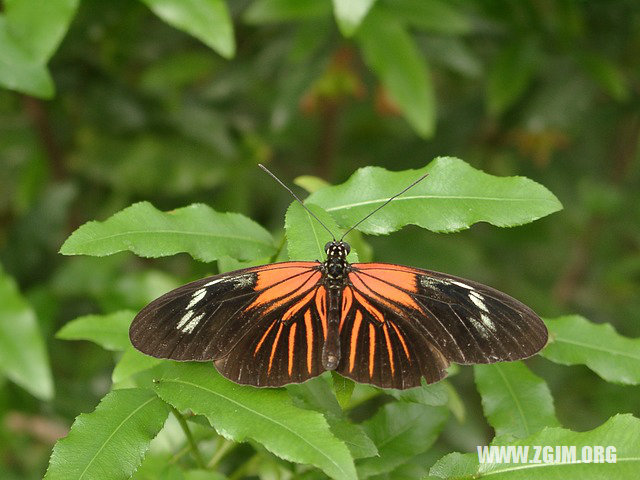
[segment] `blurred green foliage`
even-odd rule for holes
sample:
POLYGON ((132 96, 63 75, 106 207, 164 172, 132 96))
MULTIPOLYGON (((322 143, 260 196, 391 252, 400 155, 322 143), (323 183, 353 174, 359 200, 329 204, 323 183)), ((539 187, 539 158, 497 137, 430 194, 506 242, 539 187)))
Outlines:
MULTIPOLYGON (((7 0, 0 2, 0 84, 10 90, 0 90, 0 257, 9 291, 30 318, 34 312, 49 355, 56 396, 23 390, 4 369, 0 383, 0 478, 41 478, 53 445, 80 412, 90 412, 110 389, 114 355, 88 342, 69 342, 53 337, 58 328, 80 315, 138 309, 167 289, 217 270, 214 264, 197 263, 185 254, 149 262, 125 252, 105 258, 61 257, 57 252, 70 233, 88 220, 103 220, 135 202, 148 201, 163 211, 198 202, 251 217, 281 239, 284 213, 291 199, 255 166, 265 162, 289 184, 299 175, 315 175, 339 184, 361 166, 374 165, 396 170, 421 167, 438 155, 454 155, 493 175, 524 175, 550 188, 564 204, 564 211, 521 228, 501 229, 482 224, 460 233, 436 234, 411 226, 389 236, 367 237, 375 259, 439 270, 481 281, 514 295, 547 317, 577 312, 596 323, 609 322, 624 336, 640 337, 640 167, 638 148, 640 125, 640 8, 635 0, 594 1, 562 0, 387 0, 347 2, 323 0, 156 1, 48 0, 47 11, 34 10, 35 1, 7 0), (208 14, 196 14, 206 4, 208 14)), ((619 411, 640 415, 639 387, 607 383, 583 366, 559 368, 540 357, 528 363, 549 384, 561 425, 578 431, 594 428, 619 411)), ((492 438, 468 367, 452 379, 466 410, 463 424, 450 419, 424 464, 454 450, 469 451, 492 438)), ((254 448, 244 445, 224 459, 231 466, 254 448)), ((23 354, 33 362, 43 349, 27 343, 23 354)))

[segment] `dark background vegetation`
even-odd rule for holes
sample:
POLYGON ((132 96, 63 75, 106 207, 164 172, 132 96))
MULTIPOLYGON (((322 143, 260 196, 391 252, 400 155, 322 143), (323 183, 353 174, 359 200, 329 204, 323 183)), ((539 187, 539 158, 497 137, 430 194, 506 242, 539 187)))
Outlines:
MULTIPOLYGON (((56 396, 51 402, 42 402, 7 380, 0 381, 0 477, 37 479, 44 472, 52 445, 79 413, 91 411, 109 388, 114 355, 90 343, 56 340, 53 333, 69 320, 86 313, 141 308, 149 295, 216 270, 215 265, 199 264, 186 255, 150 261, 125 253, 103 258, 66 258, 56 253, 64 239, 83 222, 105 218, 136 201, 148 200, 163 211, 201 201, 220 211, 238 211, 279 233, 290 197, 255 166, 263 161, 289 185, 299 175, 317 175, 333 183, 342 183, 360 166, 375 165, 394 170, 422 167, 438 155, 453 155, 493 175, 525 175, 548 187, 563 202, 564 210, 529 225, 505 230, 482 224, 460 233, 443 235, 409 227, 387 237, 368 237, 376 260, 409 264, 475 279, 512 294, 546 317, 578 312, 596 323, 609 322, 624 336, 640 337, 640 166, 638 159, 640 120, 640 9, 636 1, 449 1, 450 14, 463 23, 433 21, 412 27, 412 37, 429 67, 436 103, 435 132, 421 136, 411 127, 364 60, 358 43, 341 35, 331 15, 272 23, 255 23, 245 15, 251 1, 230 2, 237 44, 237 56, 227 61, 197 40, 165 24, 138 2, 83 0, 67 34, 49 65, 57 91, 48 102, 8 90, 0 90, 0 262, 36 310, 53 368, 56 396)), ((562 424, 577 431, 595 427, 619 411, 640 414, 640 390, 607 383, 583 366, 558 368, 538 357, 528 365, 549 383, 562 424)), ((491 438, 468 367, 453 379, 468 411, 464 424, 452 419, 437 445, 438 451, 469 450, 491 438)))

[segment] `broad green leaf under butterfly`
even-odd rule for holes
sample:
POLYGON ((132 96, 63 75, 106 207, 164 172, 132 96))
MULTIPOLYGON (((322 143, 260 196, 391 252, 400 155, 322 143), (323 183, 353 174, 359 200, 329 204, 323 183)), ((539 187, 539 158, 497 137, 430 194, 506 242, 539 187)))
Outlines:
POLYGON ((198 260, 209 262, 226 255, 241 260, 248 260, 273 254, 275 249, 271 235, 259 225, 241 214, 231 213, 219 213, 204 204, 195 204, 168 212, 161 212, 147 202, 140 202, 122 210, 103 222, 90 221, 79 228, 63 243, 60 253, 67 255, 85 255, 102 256, 128 250, 144 257, 159 257, 185 252, 198 260))
POLYGON ((238 385, 224 378, 209 364, 183 364, 173 362, 167 366, 157 385, 157 391, 164 400, 181 410, 187 408, 198 414, 205 415, 220 434, 234 441, 254 440, 262 444, 274 454, 289 461, 314 465, 333 478, 347 480, 356 478, 353 460, 345 444, 334 436, 322 414, 294 406, 287 392, 281 389, 260 389, 238 385))
MULTIPOLYGON (((332 388, 328 377, 324 375, 300 384, 292 384, 285 387, 295 402, 304 408, 311 409, 323 413, 330 427, 332 433, 338 438, 345 442, 354 459, 374 456, 378 454, 376 447, 364 432, 361 426, 350 422, 345 417, 341 405, 334 390, 341 390, 341 386, 336 384, 336 375, 332 375, 332 388)), ((342 379, 353 384, 351 380, 341 377, 342 379)))
POLYGON ((640 385, 640 338, 631 339, 618 334, 610 324, 594 324, 579 316, 573 315, 544 321, 549 330, 549 342, 541 354, 551 361, 565 365, 571 365, 584 364, 604 379, 611 382, 633 385, 640 385))
POLYGON ((52 377, 46 347, 40 331, 34 311, 21 295, 14 280, 3 271, 0 266, 0 372, 35 396, 43 400, 50 400, 54 394, 52 377))
POLYGON ((559 422, 555 416, 552 396, 547 384, 540 378, 535 375, 521 362, 506 362, 490 365, 475 365, 474 370, 477 388, 482 398, 482 404, 485 415, 498 436, 506 435, 518 438, 526 437, 548 426, 559 426, 559 422))
POLYGON ((379 11, 374 7, 369 13, 358 30, 356 38, 362 50, 366 62, 377 74, 392 100, 396 102, 407 120, 418 134, 425 138, 431 136, 435 128, 435 95, 428 67, 423 57, 418 50, 413 39, 401 23, 390 13, 379 11))
MULTIPOLYGON (((297 202, 293 202, 287 211, 285 219, 285 226, 289 259, 294 260, 322 261, 327 257, 324 248, 326 243, 333 240, 328 231, 297 202)), ((304 203, 335 235, 340 235, 340 231, 333 218, 318 206, 304 203)), ((347 258, 349 262, 354 263, 358 261, 358 255, 353 247, 347 258)))
POLYGON ((547 428, 524 439, 507 443, 493 443, 497 445, 529 446, 528 458, 533 461, 535 452, 534 446, 576 446, 576 460, 581 460, 582 447, 612 446, 616 448, 616 463, 580 463, 554 462, 544 463, 540 458, 540 463, 486 463, 479 465, 477 452, 463 454, 455 452, 440 459, 430 470, 430 478, 483 478, 499 480, 528 480, 533 479, 556 480, 574 479, 593 480, 608 479, 635 480, 640 469, 640 419, 628 414, 614 416, 602 425, 588 432, 575 432, 570 430, 554 427, 547 428))
POLYGON ((523 177, 499 177, 490 175, 473 168, 461 160, 451 157, 439 157, 423 169, 392 172, 376 167, 366 167, 358 170, 343 184, 322 189, 309 196, 307 201, 321 206, 334 217, 339 225, 344 227, 352 225, 427 172, 428 177, 361 224, 356 229, 369 234, 388 234, 409 224, 413 224, 438 232, 453 232, 468 228, 476 222, 487 222, 500 227, 515 226, 530 222, 560 210, 562 206, 556 197, 542 185, 523 177))
POLYGON ((175 27, 186 32, 200 40, 225 58, 231 58, 235 53, 235 42, 233 32, 233 26, 227 6, 224 0, 141 0, 157 15, 165 21, 175 27))
POLYGON ((119 383, 129 378, 138 373, 153 368, 159 364, 164 360, 142 354, 132 346, 129 345, 116 364, 112 373, 112 382, 115 384, 119 383))
POLYGON ((130 345, 128 334, 128 330, 132 320, 135 315, 133 311, 124 310, 104 315, 86 315, 73 320, 64 325, 56 334, 57 338, 68 340, 89 340, 99 345, 108 350, 117 350, 119 351, 127 349, 130 345))
POLYGON ((385 405, 369 420, 363 424, 365 432, 378 448, 379 456, 357 461, 357 467, 360 478, 364 478, 374 475, 390 472, 414 456, 426 451, 435 441, 439 435, 448 416, 447 410, 443 407, 431 407, 417 403, 407 402, 393 402, 385 405))
POLYGON ((151 391, 143 389, 119 389, 107 394, 92 413, 79 415, 72 426, 68 436, 60 440, 54 448, 45 480, 81 480, 128 479, 140 464, 150 442, 158 433, 164 424, 169 412, 169 407, 151 391))

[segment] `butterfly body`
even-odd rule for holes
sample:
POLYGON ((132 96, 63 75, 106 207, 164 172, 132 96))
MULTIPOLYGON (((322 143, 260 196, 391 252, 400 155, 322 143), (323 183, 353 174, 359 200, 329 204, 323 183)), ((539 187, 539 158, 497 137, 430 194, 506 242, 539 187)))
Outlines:
POLYGON ((330 242, 324 247, 328 258, 323 262, 286 262, 254 267, 209 277, 183 286, 156 299, 136 316, 130 330, 130 339, 137 349, 152 356, 177 360, 213 361, 222 374, 235 382, 257 386, 275 386, 302 382, 330 369, 357 381, 390 388, 407 388, 420 385, 422 377, 429 383, 443 379, 450 362, 465 364, 510 361, 528 357, 540 350, 547 341, 547 328, 533 311, 508 295, 481 284, 449 275, 400 265, 380 263, 348 263, 347 258, 350 248, 346 242, 330 242))

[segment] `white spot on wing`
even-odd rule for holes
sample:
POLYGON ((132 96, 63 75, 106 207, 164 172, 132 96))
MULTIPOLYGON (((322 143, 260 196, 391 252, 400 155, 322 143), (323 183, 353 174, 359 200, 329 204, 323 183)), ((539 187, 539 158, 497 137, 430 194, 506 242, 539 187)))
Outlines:
POLYGON ((451 280, 451 283, 466 289, 472 290, 474 288, 466 284, 455 280, 451 280))
POLYGON ((188 310, 183 316, 179 322, 178 323, 176 327, 180 331, 184 325, 190 320, 193 315, 193 311, 192 310, 188 310))
POLYGON ((206 288, 200 288, 199 290, 195 291, 189 303, 186 308, 189 310, 191 309, 203 299, 207 292, 206 288))
POLYGON ((469 293, 469 299, 479 308, 484 312, 488 312, 488 309, 484 301, 484 299, 477 291, 473 290, 472 289, 469 293))
POLYGON ((191 333, 199 323, 202 318, 206 314, 202 313, 192 318, 181 330, 185 333, 191 333))
POLYGON ((494 323, 493 322, 485 313, 481 313, 481 315, 482 323, 490 330, 495 333, 496 332, 496 328, 494 323))
POLYGON ((489 332, 487 328, 484 324, 484 323, 473 317, 469 317, 469 319, 471 323, 475 329, 482 337, 487 338, 488 338, 489 332))
POLYGON ((252 285, 255 277, 253 273, 244 274, 235 276, 224 276, 211 281, 205 284, 204 287, 209 287, 216 284, 223 282, 231 282, 235 283, 237 287, 241 287, 248 286, 252 285))

